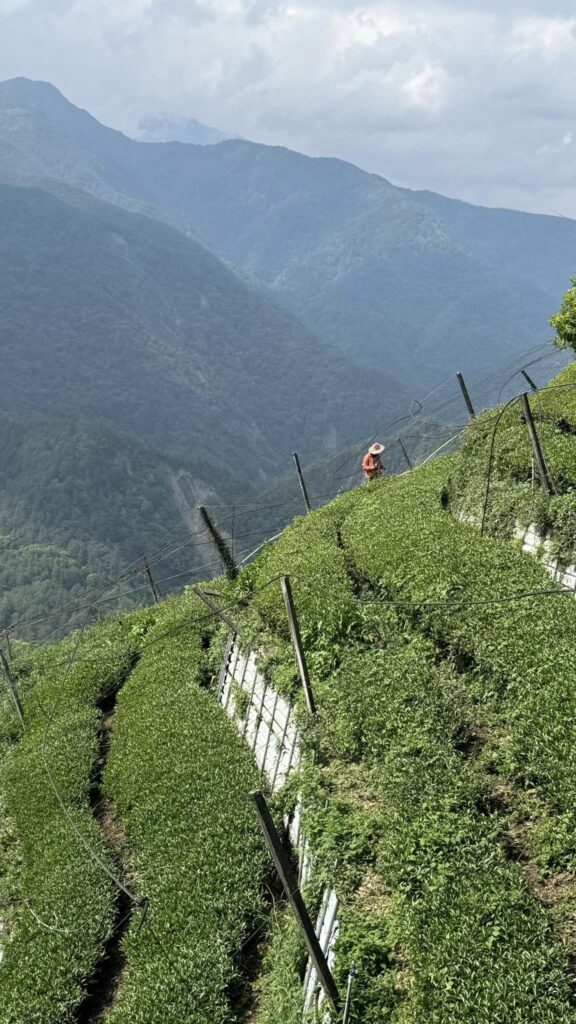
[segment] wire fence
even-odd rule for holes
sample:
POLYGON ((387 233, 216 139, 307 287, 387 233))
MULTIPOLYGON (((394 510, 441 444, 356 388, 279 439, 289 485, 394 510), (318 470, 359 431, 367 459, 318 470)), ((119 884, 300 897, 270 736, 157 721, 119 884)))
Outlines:
MULTIPOLYGON (((456 447, 468 421, 467 409, 454 372, 450 373, 419 398, 414 398, 404 415, 376 426, 374 432, 338 448, 328 448, 302 467, 312 506, 316 507, 358 486, 362 481, 361 459, 367 447, 377 438, 386 444, 386 472, 393 475, 402 473, 456 447)), ((70 620, 88 609, 92 618, 107 612, 144 603, 149 591, 143 572, 143 555, 163 597, 176 593, 189 584, 220 574, 221 564, 199 519, 188 529, 181 523, 168 532, 156 548, 143 554, 110 582, 103 578, 104 593, 91 589, 87 582, 82 598, 50 607, 41 615, 15 618, 0 625, 0 633, 17 636, 39 643, 62 637, 70 627, 70 620)), ((283 459, 285 473, 264 491, 239 503, 210 503, 218 528, 227 541, 237 564, 244 564, 257 554, 268 539, 275 539, 294 517, 306 511, 291 456, 288 452, 283 459)), ((485 410, 494 400, 505 401, 526 387, 525 381, 518 382, 519 375, 528 368, 538 384, 546 381, 570 361, 567 355, 547 342, 532 347, 519 358, 508 359, 484 375, 466 381, 476 413, 485 410)))

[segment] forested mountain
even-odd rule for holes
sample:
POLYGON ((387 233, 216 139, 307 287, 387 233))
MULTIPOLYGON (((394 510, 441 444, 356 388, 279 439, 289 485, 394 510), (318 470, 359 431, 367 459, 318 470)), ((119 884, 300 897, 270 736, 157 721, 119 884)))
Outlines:
MULTIPOLYGON (((410 400, 457 368, 473 373, 503 362, 551 333, 546 323, 576 265, 576 222, 477 208, 428 193, 411 193, 339 160, 314 160, 286 150, 233 139, 213 145, 137 142, 102 125, 47 84, 17 79, 0 84, 0 402, 0 529, 3 559, 0 626, 90 592, 142 550, 155 547, 163 530, 190 530, 190 509, 200 500, 235 504, 288 472, 292 450, 306 450, 312 460, 373 432, 408 411, 410 400)), ((348 487, 358 454, 353 447, 338 471, 332 461, 310 481, 313 493, 348 487)), ((193 546, 162 569, 168 573, 202 563, 204 554, 193 546)), ((269 533, 266 513, 255 523, 269 533)))
MULTIPOLYGON (((2 362, 0 385, 0 527, 2 563, 0 626, 61 606, 68 598, 90 593, 129 561, 160 543, 166 531, 191 529, 191 511, 199 501, 236 501, 276 475, 281 454, 299 445, 325 447, 367 430, 381 408, 383 392, 402 393, 394 381, 379 374, 366 381, 364 372, 306 332, 293 316, 266 303, 198 243, 162 223, 60 188, 59 197, 34 187, 0 185, 0 351, 2 362)), ((164 574, 207 562, 202 542, 162 564, 164 574)))
POLYGON ((458 366, 469 371, 484 367, 549 336, 548 320, 576 263, 576 222, 563 219, 479 208, 431 194, 411 192, 339 160, 313 159, 286 150, 233 139, 214 146, 139 143, 105 127, 67 102, 53 87, 20 79, 0 85, 0 174, 4 179, 27 178, 62 180, 121 205, 137 205, 197 235, 260 286, 268 288, 314 330, 369 367, 384 365, 396 374, 410 379, 412 392, 458 366))
POLYGON ((139 566, 103 595, 104 588, 130 563, 163 544, 171 531, 172 541, 165 558, 154 571, 156 578, 169 580, 159 588, 166 592, 191 578, 179 574, 213 559, 199 530, 193 510, 195 501, 211 501, 215 494, 194 477, 192 469, 166 459, 144 443, 93 420, 71 415, 52 415, 0 416, 0 626, 24 620, 17 630, 19 636, 40 637, 79 622, 72 612, 62 615, 62 609, 75 602, 81 607, 88 601, 101 599, 89 618, 120 603, 127 606, 144 603, 149 596, 146 580, 139 566))
POLYGON ((275 471, 279 448, 290 450, 294 444, 334 443, 366 428, 381 406, 383 393, 397 385, 383 374, 366 382, 364 373, 306 332, 294 317, 265 303, 199 244, 159 222, 74 195, 70 203, 37 189, 0 185, 0 337, 3 371, 0 381, 0 399, 5 410, 62 410, 104 419, 182 458, 193 459, 202 475, 210 474, 211 483, 229 489, 264 480, 275 471))

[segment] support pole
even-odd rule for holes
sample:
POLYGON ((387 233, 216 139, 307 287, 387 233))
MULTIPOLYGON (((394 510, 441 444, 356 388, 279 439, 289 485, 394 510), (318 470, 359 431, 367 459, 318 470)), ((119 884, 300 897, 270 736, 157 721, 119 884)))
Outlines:
POLYGON ((10 635, 8 629, 4 633, 4 638, 6 646, 6 655, 9 663, 12 659, 12 655, 10 639, 10 635))
POLYGON ((238 569, 231 552, 226 542, 215 525, 207 509, 203 506, 199 506, 199 511, 204 524, 218 552, 223 564, 227 578, 232 580, 236 578, 238 574, 238 569))
POLYGON ((342 1024, 349 1024, 352 1001, 352 991, 355 979, 357 975, 355 964, 352 963, 348 977, 347 990, 344 1012, 342 1020, 342 1024))
POLYGON ((207 593, 200 588, 193 586, 192 590, 211 610, 217 616, 230 628, 235 635, 239 635, 240 631, 238 627, 234 622, 211 598, 207 593))
POLYGON ((148 561, 146 557, 143 558, 144 571, 148 581, 153 598, 155 603, 159 603, 161 596, 153 578, 151 570, 148 561))
POLYGON ((313 718, 316 714, 316 707, 311 685, 297 617, 294 602, 289 575, 283 575, 281 579, 283 593, 290 629, 291 637, 308 710, 313 718))
POLYGON ((409 457, 405 447, 402 440, 398 438, 398 442, 400 446, 405 459, 410 469, 413 469, 413 465, 409 457))
POLYGON ((524 415, 530 436, 537 469, 541 484, 544 486, 548 494, 552 494, 553 490, 552 482, 539 440, 530 406, 528 393, 526 392, 520 396, 522 403, 524 415))
POLYGON ((305 482, 298 455, 297 453, 293 453, 293 457, 295 464, 303 497, 306 507, 308 513, 312 511, 310 502, 305 482))
POLYGON ((476 416, 475 411, 470 398, 463 376, 461 372, 457 372, 456 376, 462 392, 468 411, 470 419, 474 419, 476 416))
POLYGON ((325 955, 318 940, 287 855, 274 824, 263 793, 259 791, 252 791, 252 796, 269 851, 272 857, 286 895, 295 914, 310 956, 325 994, 337 1013, 340 1005, 340 997, 325 955))
POLYGON ((527 382, 533 392, 538 391, 538 387, 530 376, 523 368, 520 372, 527 382))
POLYGON ((22 706, 12 674, 10 667, 2 650, 0 648, 0 665, 13 701, 22 726, 24 726, 24 715, 22 706))

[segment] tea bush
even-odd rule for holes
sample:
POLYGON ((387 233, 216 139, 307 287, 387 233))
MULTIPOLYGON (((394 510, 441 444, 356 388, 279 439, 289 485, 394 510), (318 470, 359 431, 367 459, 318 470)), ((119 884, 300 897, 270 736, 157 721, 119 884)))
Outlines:
MULTIPOLYGON (((45 761, 76 829, 110 868, 114 867, 89 805, 89 793, 98 752, 99 713, 96 702, 128 671, 133 653, 133 639, 124 619, 91 630, 78 641, 75 636, 54 648, 48 647, 35 654, 22 690, 26 727, 21 740, 6 744, 0 774, 0 790, 11 833, 11 843, 0 850, 7 907, 0 910, 8 929, 3 934, 4 957, 0 971, 0 1018, 4 1024, 64 1024, 71 1021, 113 925, 116 889, 91 858, 65 819, 48 779, 45 761), (67 658, 80 659, 68 667, 67 658)), ((4 708, 4 717, 13 722, 13 711, 4 708)))
POLYGON ((119 696, 111 750, 105 774, 105 790, 115 804, 124 828, 135 886, 152 900, 147 921, 142 928, 136 916, 124 943, 128 969, 116 1004, 108 1019, 114 1024, 225 1024, 231 1017, 230 1001, 241 1003, 242 991, 238 976, 242 963, 241 947, 249 931, 260 926, 261 888, 267 862, 258 824, 248 793, 258 784, 258 775, 247 747, 210 693, 200 687, 208 659, 202 627, 193 624, 163 642, 166 630, 184 626, 193 613, 204 618, 203 609, 186 601, 161 607, 156 624, 146 637, 140 661, 119 696))

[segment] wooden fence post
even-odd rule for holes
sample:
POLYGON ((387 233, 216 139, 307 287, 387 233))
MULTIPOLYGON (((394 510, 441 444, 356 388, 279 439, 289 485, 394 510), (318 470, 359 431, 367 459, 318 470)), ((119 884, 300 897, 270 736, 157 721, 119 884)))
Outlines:
POLYGON ((217 616, 230 628, 235 635, 239 635, 240 631, 238 627, 232 619, 228 617, 226 613, 216 604, 208 594, 199 587, 193 586, 192 590, 211 610, 217 616))
POLYGON ((159 603, 161 596, 159 590, 154 581, 150 567, 147 558, 143 556, 144 571, 148 581, 152 594, 155 603, 159 603))
POLYGON ((463 376, 461 372, 457 372, 456 375, 469 413, 469 417, 473 420, 476 416, 475 411, 470 398, 469 393, 464 380, 463 376))
POLYGON ((2 650, 0 648, 0 667, 4 676, 22 726, 24 726, 24 715, 22 706, 13 677, 11 671, 10 667, 2 650))
POLYGON ((12 655, 10 639, 10 635, 8 630, 5 630, 4 634, 3 634, 6 646, 6 655, 9 663, 12 659, 12 655))
POLYGON ((549 494, 553 494, 553 486, 551 478, 542 450, 532 414, 529 401, 528 393, 524 392, 521 396, 523 411, 532 444, 533 451, 536 464, 541 483, 549 494))
POLYGON ((529 385, 532 391, 538 391, 538 387, 530 376, 526 371, 522 368, 521 373, 529 385))
POLYGON ((305 654, 303 646, 291 588, 290 578, 287 574, 281 577, 281 582, 291 635, 300 677, 303 688, 308 710, 313 718, 316 714, 316 706, 311 686, 305 654))
POLYGON ((267 845, 277 870, 286 895, 294 912, 301 930, 311 959, 325 994, 337 1013, 340 1005, 340 996, 326 958, 317 937, 286 852, 282 844, 262 791, 253 791, 251 795, 254 802, 267 845))
POLYGON ((293 458, 295 463, 300 485, 306 508, 308 513, 312 510, 303 474, 300 463, 299 458, 297 453, 293 453, 293 458))

